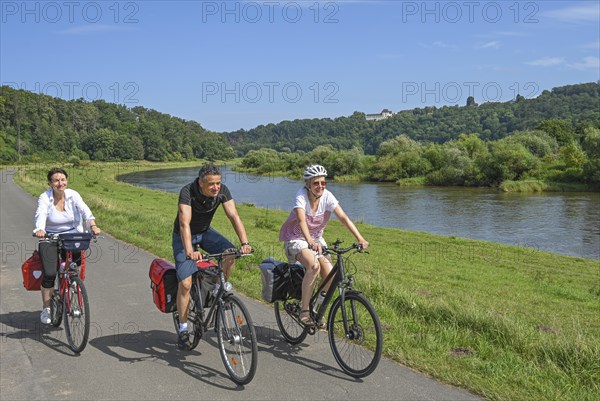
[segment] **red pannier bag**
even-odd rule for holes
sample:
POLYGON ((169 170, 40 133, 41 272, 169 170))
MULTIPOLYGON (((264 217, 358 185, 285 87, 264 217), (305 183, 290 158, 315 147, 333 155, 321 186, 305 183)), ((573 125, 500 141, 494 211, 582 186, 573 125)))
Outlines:
POLYGON ((32 256, 24 262, 22 266, 23 284, 27 291, 39 291, 41 287, 42 278, 43 274, 43 270, 40 256, 38 251, 35 250, 32 256))
POLYGON ((175 267, 165 260, 156 258, 152 262, 149 271, 149 275, 151 282, 152 295, 155 306, 163 313, 170 313, 176 311, 176 304, 178 285, 178 281, 176 275, 176 271, 175 267))
MULTIPOLYGON (((27 291, 40 291, 43 274, 43 269, 41 259, 38 250, 35 250, 32 256, 24 262, 22 266, 23 284, 27 291)), ((81 252, 81 264, 79 268, 79 276, 83 282, 85 278, 86 266, 86 256, 85 252, 81 252)))

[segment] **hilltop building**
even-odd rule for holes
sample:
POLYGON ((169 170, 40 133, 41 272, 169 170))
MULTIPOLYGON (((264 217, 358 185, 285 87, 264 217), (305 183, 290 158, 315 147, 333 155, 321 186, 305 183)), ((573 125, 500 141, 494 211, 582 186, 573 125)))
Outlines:
POLYGON ((392 117, 394 113, 387 109, 383 109, 381 113, 377 114, 366 114, 366 120, 369 121, 377 121, 386 119, 392 117))

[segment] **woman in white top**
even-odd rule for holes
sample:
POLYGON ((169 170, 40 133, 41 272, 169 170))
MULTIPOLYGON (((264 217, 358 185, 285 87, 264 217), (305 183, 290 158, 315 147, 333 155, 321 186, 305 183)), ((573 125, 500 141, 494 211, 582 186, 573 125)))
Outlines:
POLYGON ((354 224, 346 214, 333 194, 325 188, 327 172, 323 166, 313 165, 306 168, 304 174, 305 186, 297 191, 294 206, 288 218, 281 228, 279 239, 283 241, 286 254, 289 264, 298 261, 305 267, 305 274, 302 284, 302 293, 300 321, 307 326, 314 327, 315 323, 310 316, 309 305, 311 296, 318 274, 324 279, 332 268, 331 261, 322 255, 322 251, 326 244, 322 237, 325 228, 333 212, 344 226, 354 235, 358 243, 365 249, 370 245, 362 236, 354 224))
MULTIPOLYGON (((78 192, 67 188, 68 182, 68 175, 66 171, 60 168, 53 168, 47 173, 48 182, 50 189, 40 195, 34 219, 34 235, 39 238, 44 238, 45 233, 83 232, 83 221, 85 220, 87 229, 95 235, 101 234, 101 230, 96 225, 94 216, 78 192)), ((58 247, 55 241, 44 241, 39 243, 39 250, 43 268, 42 288, 41 288, 43 307, 40 319, 43 324, 50 324, 50 301, 57 271, 58 247)), ((79 264, 81 259, 80 252, 74 252, 73 257, 79 264)))

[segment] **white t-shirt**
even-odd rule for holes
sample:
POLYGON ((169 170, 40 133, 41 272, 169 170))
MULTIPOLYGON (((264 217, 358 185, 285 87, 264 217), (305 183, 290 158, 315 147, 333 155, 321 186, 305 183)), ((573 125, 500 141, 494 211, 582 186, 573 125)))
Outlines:
POLYGON ((316 211, 311 211, 307 188, 303 187, 297 191, 293 208, 285 223, 281 226, 279 239, 283 241, 288 241, 301 239, 305 239, 300 228, 297 216, 296 209, 300 208, 304 210, 306 214, 306 220, 310 234, 314 240, 321 238, 324 230, 331 215, 339 203, 333 194, 329 190, 325 189, 321 197, 316 211))

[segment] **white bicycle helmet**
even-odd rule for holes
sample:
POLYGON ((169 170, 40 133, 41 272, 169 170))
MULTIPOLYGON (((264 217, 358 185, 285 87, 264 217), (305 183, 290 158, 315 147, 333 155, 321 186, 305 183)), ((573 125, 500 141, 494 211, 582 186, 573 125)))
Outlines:
POLYGON ((304 174, 304 179, 307 180, 316 177, 325 177, 327 176, 327 172, 325 168, 323 166, 315 164, 310 166, 305 169, 304 174))

